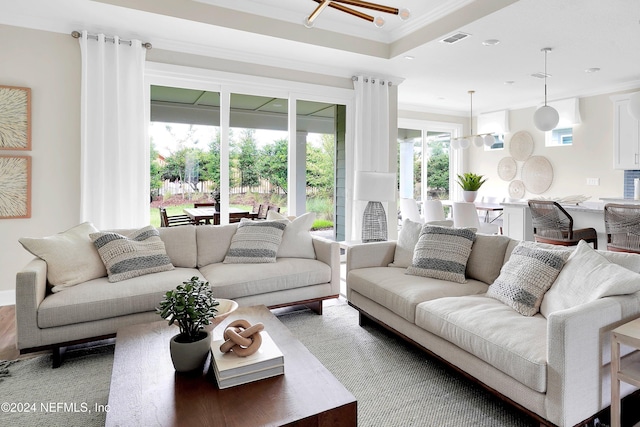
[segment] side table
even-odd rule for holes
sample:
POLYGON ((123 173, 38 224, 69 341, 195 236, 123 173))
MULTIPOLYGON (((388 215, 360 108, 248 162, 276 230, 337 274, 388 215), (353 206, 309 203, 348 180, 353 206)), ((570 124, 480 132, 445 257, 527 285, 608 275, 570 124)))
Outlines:
POLYGON ((623 344, 640 350, 640 318, 631 321, 618 327, 612 331, 611 348, 611 427, 620 427, 621 420, 620 381, 640 387, 640 369, 637 365, 633 366, 628 366, 621 370, 620 345, 623 344))

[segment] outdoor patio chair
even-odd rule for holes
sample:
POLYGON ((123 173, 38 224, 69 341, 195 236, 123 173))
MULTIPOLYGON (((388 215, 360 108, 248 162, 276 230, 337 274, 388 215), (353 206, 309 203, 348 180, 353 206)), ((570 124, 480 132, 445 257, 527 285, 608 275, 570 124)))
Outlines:
POLYGON ((586 228, 574 230, 573 225, 573 219, 561 205, 555 201, 539 200, 529 200, 528 203, 532 217, 534 238, 536 242, 567 246, 574 246, 578 244, 580 240, 584 240, 588 243, 592 243, 594 248, 597 249, 597 231, 593 228, 586 228))
POLYGON ((161 223, 161 227, 167 227, 185 225, 190 225, 194 224, 190 217, 186 215, 175 215, 169 216, 166 211, 166 208, 162 207, 159 207, 160 217, 161 223))

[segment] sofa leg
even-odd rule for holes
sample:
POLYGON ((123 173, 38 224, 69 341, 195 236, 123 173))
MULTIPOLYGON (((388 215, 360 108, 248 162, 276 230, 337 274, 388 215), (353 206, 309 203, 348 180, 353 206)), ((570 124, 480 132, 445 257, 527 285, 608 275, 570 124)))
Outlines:
POLYGON ((366 326, 372 323, 372 322, 369 317, 366 316, 361 313, 359 313, 359 326, 362 327, 366 326))
POLYGON ((60 367, 62 363, 64 354, 66 350, 66 347, 54 347, 52 350, 52 368, 54 369, 60 367))
POLYGON ((321 300, 317 301, 305 304, 308 308, 314 312, 319 315, 323 315, 323 302, 324 301, 321 300))

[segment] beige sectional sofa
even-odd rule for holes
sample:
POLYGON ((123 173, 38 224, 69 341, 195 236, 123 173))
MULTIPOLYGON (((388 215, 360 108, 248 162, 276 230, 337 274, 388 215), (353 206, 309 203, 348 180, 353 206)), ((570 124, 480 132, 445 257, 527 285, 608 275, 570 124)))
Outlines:
MULTIPOLYGON (((565 274, 560 286, 560 274, 544 297, 541 307, 544 313, 526 316, 499 300, 488 295, 490 287, 505 270, 505 266, 519 243, 505 236, 476 234, 466 266, 466 282, 462 283, 407 274, 407 263, 412 264, 412 248, 402 230, 398 242, 380 242, 351 246, 347 255, 347 297, 350 305, 359 310, 361 324, 374 321, 395 332, 503 397, 545 425, 572 426, 588 420, 610 404, 610 331, 618 325, 640 315, 640 293, 632 290, 639 289, 640 255, 597 251, 580 246, 582 253, 599 259, 598 267, 593 267, 581 257, 570 257, 564 266, 567 275, 576 270, 576 298, 590 301, 562 309, 562 299, 568 295, 567 287, 572 285, 565 274), (599 274, 610 288, 606 296, 588 298, 578 289, 585 285, 585 294, 589 293, 586 282, 599 274)), ((627 362, 640 360, 639 353, 627 348, 623 351, 627 362)), ((623 394, 627 395, 635 389, 623 383, 623 394)), ((589 284, 598 289, 600 282, 589 284)), ((531 244, 547 249, 547 245, 531 244)))
MULTIPOLYGON (((155 309, 165 292, 196 276, 209 282, 216 298, 234 299, 241 306, 263 304, 271 308, 300 304, 306 304, 321 315, 323 299, 339 297, 339 248, 337 243, 310 235, 307 230, 299 251, 289 238, 289 249, 295 256, 279 257, 272 263, 223 263, 239 224, 230 225, 182 226, 157 229, 173 268, 166 271, 156 272, 113 282, 105 274, 70 286, 61 286, 59 292, 52 292, 47 260, 36 258, 16 274, 16 286, 17 346, 22 353, 53 348, 55 360, 59 355, 59 349, 70 344, 112 337, 121 326, 161 320, 155 309), (295 252, 307 253, 306 258, 296 257, 295 252)), ((90 241, 81 236, 84 252, 95 250, 90 241)), ((23 244, 34 244, 34 239, 20 239, 23 244)), ((115 230, 125 236, 135 230, 115 230)), ((82 263, 89 270, 90 261, 82 263)))

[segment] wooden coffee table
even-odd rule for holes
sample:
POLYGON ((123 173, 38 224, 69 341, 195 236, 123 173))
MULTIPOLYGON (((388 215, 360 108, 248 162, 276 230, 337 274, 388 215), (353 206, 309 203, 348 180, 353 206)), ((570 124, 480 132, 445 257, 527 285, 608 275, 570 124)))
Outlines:
POLYGON ((357 426, 357 403, 355 398, 291 333, 265 306, 240 307, 214 329, 213 339, 221 339, 224 328, 232 320, 245 319, 252 323, 261 322, 284 354, 286 374, 222 390, 218 389, 208 358, 202 373, 192 375, 176 374, 169 353, 169 339, 179 331, 176 327, 169 327, 165 321, 130 326, 118 330, 106 421, 106 426, 234 426, 240 427, 293 425, 298 426, 357 426))

